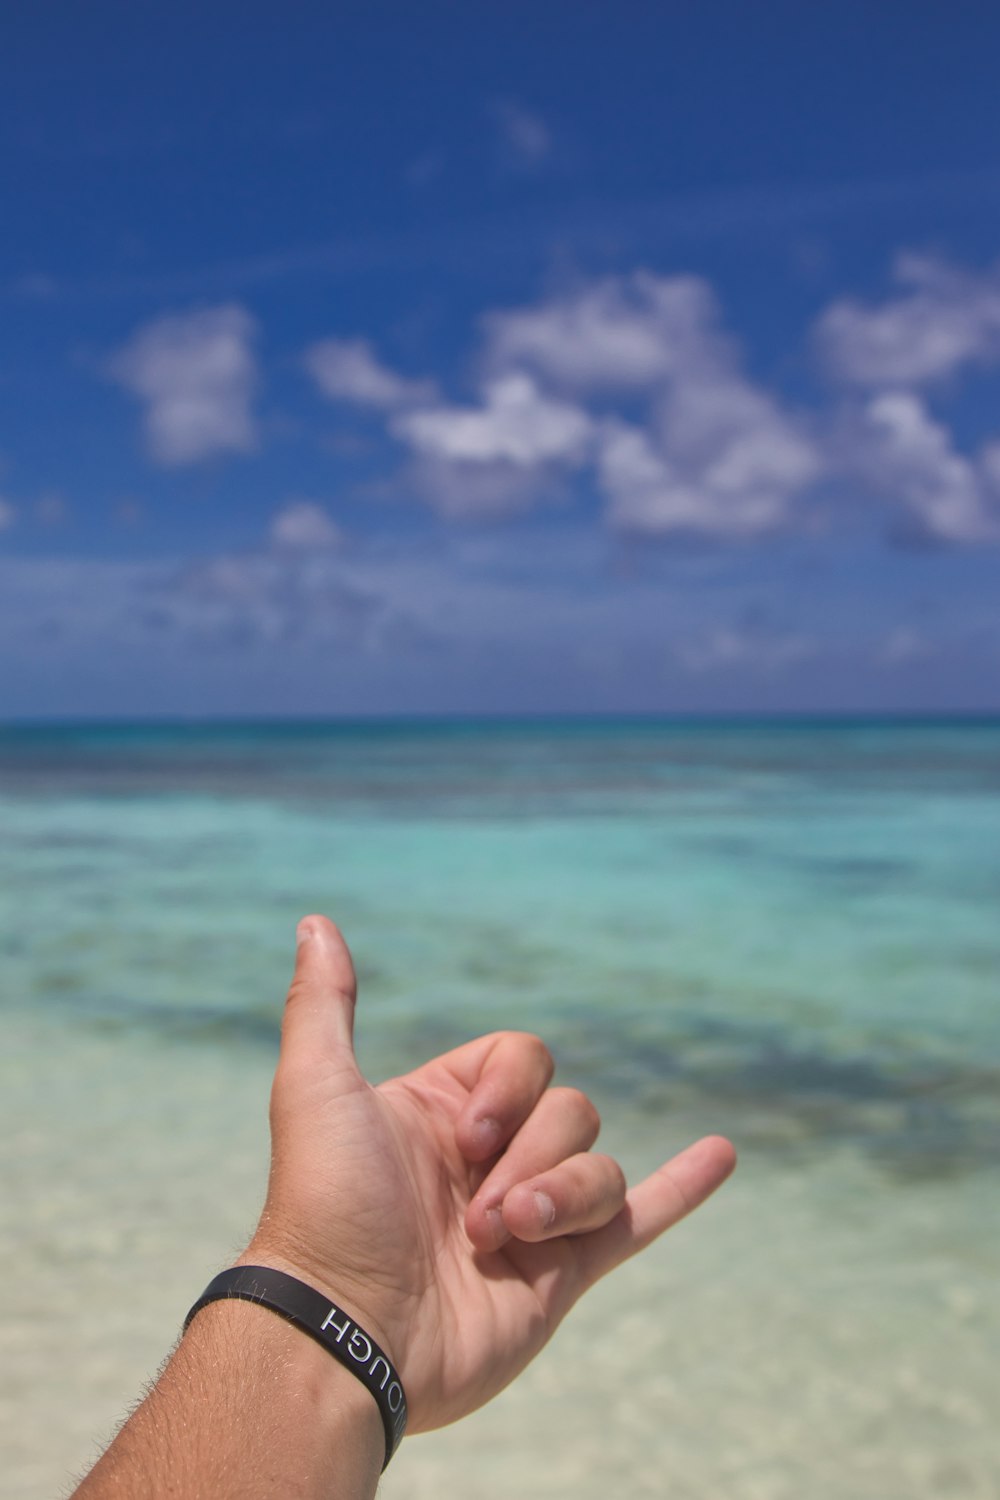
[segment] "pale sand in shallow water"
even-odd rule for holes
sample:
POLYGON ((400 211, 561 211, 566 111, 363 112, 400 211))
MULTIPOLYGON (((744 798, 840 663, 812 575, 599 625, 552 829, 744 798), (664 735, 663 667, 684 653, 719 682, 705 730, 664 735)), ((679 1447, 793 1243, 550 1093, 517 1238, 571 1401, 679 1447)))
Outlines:
MULTIPOLYGON (((595 1500, 624 1493, 698 1500, 845 1500, 993 1500, 1000 1455, 992 1407, 1000 1329, 994 1258, 1000 1216, 974 1175, 886 1188, 878 1169, 841 1151, 792 1166, 749 1151, 718 1199, 578 1305, 540 1361, 493 1405, 452 1430, 408 1440, 383 1482, 386 1497, 432 1500, 446 1485, 473 1500, 508 1500, 510 1493, 595 1500)), ((189 1056, 121 1034, 82 1036, 73 1052, 58 1051, 42 1027, 14 1027, 4 1066, 5 1106, 19 1126, 3 1142, 3 1260, 19 1273, 0 1282, 0 1462, 11 1495, 38 1500, 64 1489, 163 1357, 196 1290, 243 1240, 259 1203, 266 1143, 263 1118, 270 1062, 247 1047, 228 1050, 216 1044, 189 1056), (31 1051, 36 1081, 16 1063, 31 1051)), ((605 1135, 636 1173, 654 1163, 656 1131, 670 1150, 686 1134, 682 1124, 609 1117, 605 1135)))

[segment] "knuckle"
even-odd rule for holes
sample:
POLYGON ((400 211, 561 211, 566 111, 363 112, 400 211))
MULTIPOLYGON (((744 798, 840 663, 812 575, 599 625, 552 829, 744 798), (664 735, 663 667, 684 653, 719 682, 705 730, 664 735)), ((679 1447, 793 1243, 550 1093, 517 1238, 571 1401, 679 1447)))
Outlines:
POLYGON ((551 1091, 558 1099, 560 1107, 572 1118, 575 1125, 583 1132, 596 1139, 601 1125, 599 1112, 588 1095, 573 1087, 561 1087, 551 1091))
POLYGON ((303 975, 295 974, 289 986, 286 998, 286 1008, 299 1008, 307 993, 307 983, 303 975))
POLYGON ((599 1158, 602 1163, 608 1185, 614 1194, 624 1200, 627 1190, 627 1183, 624 1171, 616 1159, 610 1156, 604 1155, 599 1158))
POLYGON ((541 1037, 534 1033, 515 1033, 524 1049, 542 1072, 551 1077, 554 1071, 554 1061, 548 1047, 541 1037))
POLYGON ((519 1054, 522 1065, 527 1065, 532 1071, 536 1071, 544 1077, 546 1084, 555 1072, 555 1063, 550 1050, 541 1037, 534 1033, 509 1030, 494 1033, 495 1046, 502 1048, 509 1057, 511 1053, 519 1054))

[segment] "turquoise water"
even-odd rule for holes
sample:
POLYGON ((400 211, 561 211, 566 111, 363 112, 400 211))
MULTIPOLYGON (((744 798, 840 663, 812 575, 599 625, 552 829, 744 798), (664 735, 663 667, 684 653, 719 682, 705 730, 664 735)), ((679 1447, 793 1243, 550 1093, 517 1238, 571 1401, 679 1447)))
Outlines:
POLYGON ((996 726, 672 726, 612 725, 8 731, 0 739, 5 1004, 58 1015, 63 1027, 129 1026, 197 1044, 214 1033, 269 1045, 287 974, 290 929, 303 910, 326 910, 341 923, 355 951, 363 986, 361 1042, 374 1072, 473 1031, 507 1025, 543 1030, 561 1059, 591 1086, 655 1111, 683 1097, 704 1099, 731 1130, 774 1142, 838 1141, 875 1154, 890 1171, 955 1171, 997 1159, 1000 1067, 1000 729, 996 726))
MULTIPOLYGON (((270 1067, 297 917, 312 909, 333 915, 348 936, 360 974, 359 1053, 373 1078, 486 1030, 513 1025, 543 1033, 564 1076, 593 1091, 624 1155, 642 1156, 650 1139, 721 1128, 740 1146, 745 1187, 732 1193, 786 1192, 816 1215, 798 1231, 819 1238, 857 1197, 899 1228, 896 1273, 914 1284, 892 1333, 903 1362, 931 1274, 908 1215, 928 1210, 948 1228, 942 1285, 960 1292, 989 1253, 983 1204, 996 1195, 1000 1134, 1000 724, 691 724, 601 723, 7 729, 0 732, 0 872, 7 1161, 13 1189, 0 1212, 9 1253, 38 1255, 60 1218, 55 1204, 86 1156, 87 1194, 72 1209, 112 1261, 136 1244, 107 1229, 133 1212, 112 1184, 123 1121, 134 1118, 138 1169, 152 1156, 178 1196, 199 1179, 199 1144, 227 1098, 248 1110, 270 1067)), ((717 1494, 782 1496, 782 1475, 820 1497, 807 1446, 750 1483, 691 1467, 717 1494)), ((261 1148, 257 1124, 233 1126, 241 1212, 250 1200, 261 1148)), ((935 1449, 967 1454, 947 1493, 979 1495, 968 1434, 946 1431, 935 1449)), ((931 1455, 921 1478, 909 1473, 900 1494, 943 1493, 931 1455)), ((6 1409, 23 1440, 31 1398, 11 1387, 6 1409)), ((955 1350, 976 1403, 976 1348, 955 1350)), ((153 1266, 169 1231, 161 1226, 145 1252, 153 1266)), ((24 1495, 37 1470, 21 1451, 24 1495)), ((712 1255, 710 1219, 698 1252, 712 1255)), ((227 1254, 208 1231, 207 1254, 227 1254)), ((754 1347, 749 1312, 740 1337, 754 1347)), ((915 1419, 910 1449, 928 1427, 915 1419)))

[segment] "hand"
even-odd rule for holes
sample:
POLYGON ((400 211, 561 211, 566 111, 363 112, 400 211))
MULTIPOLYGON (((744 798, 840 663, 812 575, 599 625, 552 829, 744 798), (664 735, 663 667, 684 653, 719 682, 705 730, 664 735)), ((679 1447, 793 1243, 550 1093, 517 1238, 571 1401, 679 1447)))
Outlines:
POLYGON ((629 1192, 617 1162, 589 1150, 598 1135, 599 1117, 587 1097, 572 1089, 548 1088, 554 1067, 545 1046, 534 1036, 506 1032, 485 1036, 373 1089, 358 1070, 352 1042, 356 986, 349 950, 334 925, 315 915, 300 922, 297 963, 284 1015, 281 1051, 271 1099, 272 1159, 266 1206, 243 1262, 275 1265, 322 1289, 373 1334, 395 1361, 407 1392, 411 1431, 427 1430, 462 1417, 502 1389, 540 1350, 570 1307, 594 1282, 700 1204, 731 1172, 736 1158, 728 1140, 710 1136, 687 1149, 629 1192))

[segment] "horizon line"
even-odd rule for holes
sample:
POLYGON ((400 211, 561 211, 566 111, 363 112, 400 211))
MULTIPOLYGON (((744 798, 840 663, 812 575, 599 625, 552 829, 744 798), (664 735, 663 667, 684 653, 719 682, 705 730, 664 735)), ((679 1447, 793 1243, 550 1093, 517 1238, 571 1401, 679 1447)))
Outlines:
POLYGON ((823 710, 687 710, 438 711, 307 714, 165 714, 153 716, 120 714, 70 715, 43 715, 0 718, 0 733, 12 731, 132 729, 362 728, 367 727, 451 727, 484 725, 533 726, 569 724, 720 725, 863 725, 930 726, 947 724, 1000 725, 1000 709, 920 710, 823 710))

